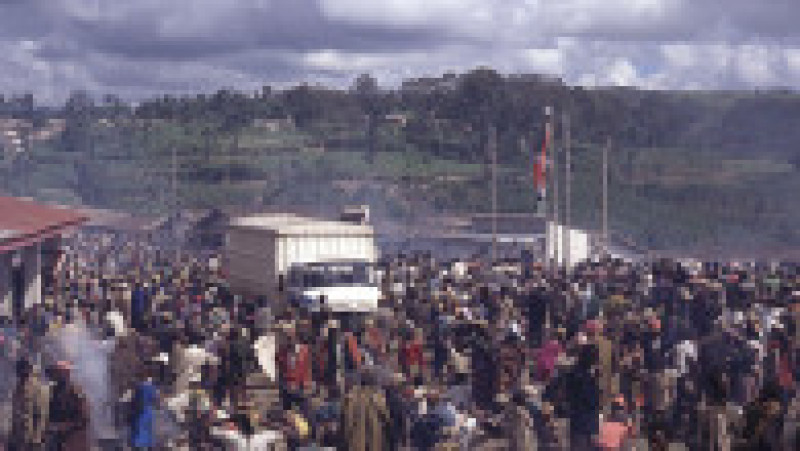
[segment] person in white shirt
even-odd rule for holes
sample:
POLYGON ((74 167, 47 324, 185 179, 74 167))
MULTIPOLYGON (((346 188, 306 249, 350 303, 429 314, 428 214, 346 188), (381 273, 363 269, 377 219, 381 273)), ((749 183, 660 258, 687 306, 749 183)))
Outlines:
POLYGON ((682 376, 688 373, 690 360, 692 362, 697 362, 698 356, 697 343, 691 340, 684 340, 677 344, 675 349, 676 363, 676 367, 678 371, 678 375, 682 376))

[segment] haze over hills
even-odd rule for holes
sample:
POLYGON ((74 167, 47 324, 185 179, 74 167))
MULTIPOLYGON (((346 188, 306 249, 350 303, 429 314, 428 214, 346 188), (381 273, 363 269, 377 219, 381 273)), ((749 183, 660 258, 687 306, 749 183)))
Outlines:
MULTIPOLYGON (((588 89, 567 86, 556 79, 533 75, 507 76, 482 67, 464 74, 448 74, 438 78, 407 80, 398 90, 382 90, 369 75, 360 76, 349 90, 303 85, 279 91, 268 88, 246 93, 229 90, 183 98, 164 96, 132 106, 115 97, 74 93, 62 109, 36 108, 34 96, 3 100, 0 109, 5 134, 2 172, 6 192, 150 214, 177 208, 204 208, 223 205, 267 206, 304 205, 321 209, 349 203, 369 203, 380 217, 400 223, 439 213, 455 215, 490 210, 486 144, 489 126, 497 128, 500 174, 500 211, 527 212, 536 210, 531 171, 532 154, 542 145, 544 105, 553 105, 558 116, 569 111, 574 152, 573 218, 583 228, 599 227, 600 177, 600 147, 611 137, 611 226, 652 249, 712 248, 753 252, 767 249, 800 247, 800 175, 800 93, 778 90, 758 92, 646 91, 622 88, 588 89)), ((557 126, 557 145, 563 131, 557 126)))

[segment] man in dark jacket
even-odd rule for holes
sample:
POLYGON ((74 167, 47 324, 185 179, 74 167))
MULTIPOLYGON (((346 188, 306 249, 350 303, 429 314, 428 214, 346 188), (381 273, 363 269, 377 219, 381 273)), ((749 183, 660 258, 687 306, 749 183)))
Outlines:
POLYGON ((584 344, 579 346, 578 355, 578 360, 568 376, 570 416, 570 428, 572 449, 580 450, 590 449, 593 437, 597 435, 599 431, 600 391, 598 374, 599 356, 597 346, 590 344, 584 344))
POLYGON ((699 385, 707 408, 704 413, 703 428, 704 440, 708 446, 714 446, 722 440, 727 440, 726 433, 723 429, 727 423, 727 413, 726 406, 730 396, 731 386, 730 379, 731 359, 730 344, 732 339, 726 332, 716 331, 711 335, 702 340, 699 347, 700 374, 699 385))
POLYGON ((394 451, 399 450, 405 441, 407 428, 408 407, 402 393, 402 378, 398 373, 394 378, 385 392, 389 417, 394 420, 388 426, 388 434, 389 450, 394 451))
POLYGON ((770 384, 765 386, 757 400, 747 407, 745 415, 745 425, 743 438, 748 449, 757 450, 781 450, 783 423, 781 416, 781 409, 779 387, 770 384))
POLYGON ((53 373, 55 384, 52 391, 49 409, 49 441, 55 451, 85 451, 89 449, 89 411, 86 397, 77 385, 72 382, 70 375, 71 368, 69 362, 58 362, 53 373))
POLYGON ((239 330, 231 329, 231 333, 230 340, 228 344, 229 348, 227 355, 228 359, 226 381, 229 385, 230 393, 232 398, 236 399, 244 384, 244 381, 250 369, 251 355, 252 348, 248 336, 247 329, 241 329, 239 330))

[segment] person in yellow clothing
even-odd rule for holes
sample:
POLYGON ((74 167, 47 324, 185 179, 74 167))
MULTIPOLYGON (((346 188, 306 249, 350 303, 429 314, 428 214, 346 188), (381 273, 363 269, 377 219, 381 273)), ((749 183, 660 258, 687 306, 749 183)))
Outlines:
POLYGON ((290 443, 292 449, 309 445, 311 437, 311 428, 309 423, 301 414, 294 410, 290 410, 287 414, 288 421, 291 428, 290 443))
POLYGON ((391 421, 385 395, 376 385, 373 377, 368 373, 362 376, 361 384, 353 386, 345 396, 342 407, 342 414, 340 430, 344 448, 353 451, 378 451, 389 450, 388 427, 391 421))
POLYGON ((47 429, 50 397, 50 390, 47 384, 27 360, 23 359, 17 363, 18 384, 14 393, 13 404, 12 428, 11 432, 10 445, 10 450, 45 450, 45 433, 47 429))

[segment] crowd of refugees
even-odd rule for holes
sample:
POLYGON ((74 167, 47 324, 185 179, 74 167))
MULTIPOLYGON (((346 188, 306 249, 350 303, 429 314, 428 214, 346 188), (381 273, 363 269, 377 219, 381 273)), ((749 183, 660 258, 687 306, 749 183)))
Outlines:
POLYGON ((5 324, 0 338, 1 364, 16 373, 0 399, 11 399, 12 413, 5 442, 8 450, 84 450, 97 443, 87 402, 96 387, 79 385, 72 376, 76 363, 47 355, 48 337, 66 327, 82 327, 113 346, 107 361, 114 418, 125 446, 137 449, 337 449, 358 451, 468 449, 549 450, 681 449, 716 450, 798 450, 800 354, 800 273, 797 265, 676 262, 632 263, 606 258, 555 271, 529 261, 483 262, 478 259, 438 262, 429 255, 392 256, 381 263, 383 297, 380 311, 361 313, 314 312, 273 299, 243 297, 229 291, 222 258, 212 253, 166 251, 145 241, 108 233, 81 233, 66 242, 44 302, 13 323, 5 324), (179 425, 177 434, 159 434, 161 411, 179 425))

